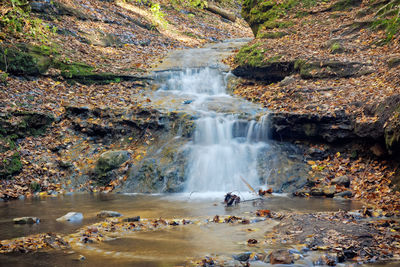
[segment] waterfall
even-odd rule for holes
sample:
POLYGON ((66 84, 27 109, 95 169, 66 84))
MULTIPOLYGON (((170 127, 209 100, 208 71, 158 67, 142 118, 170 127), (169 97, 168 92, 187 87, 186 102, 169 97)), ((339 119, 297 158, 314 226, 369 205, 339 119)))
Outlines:
POLYGON ((268 128, 266 116, 262 117, 258 122, 254 120, 248 121, 240 118, 239 114, 227 114, 214 111, 209 109, 207 103, 213 101, 214 105, 221 103, 223 98, 234 98, 226 93, 226 81, 227 75, 216 69, 206 68, 196 68, 170 72, 160 90, 188 95, 193 99, 192 108, 201 114, 195 123, 196 127, 192 143, 188 145, 189 157, 186 173, 187 183, 186 192, 227 192, 236 190, 249 191, 242 178, 255 187, 261 186, 257 170, 257 160, 259 152, 268 146, 268 128))

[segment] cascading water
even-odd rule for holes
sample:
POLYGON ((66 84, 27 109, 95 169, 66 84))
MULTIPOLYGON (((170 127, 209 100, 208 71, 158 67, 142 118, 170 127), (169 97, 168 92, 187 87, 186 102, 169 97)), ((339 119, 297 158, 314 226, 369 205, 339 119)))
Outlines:
POLYGON ((237 190, 249 191, 243 179, 255 187, 260 185, 257 169, 257 158, 261 150, 267 147, 267 122, 264 117, 259 122, 240 119, 238 114, 225 114, 208 109, 210 102, 217 103, 223 103, 226 98, 233 98, 226 93, 226 79, 228 74, 223 74, 218 69, 204 68, 200 69, 187 69, 183 71, 171 73, 161 89, 187 95, 192 99, 191 108, 201 115, 196 121, 196 128, 193 141, 189 146, 190 152, 186 174, 187 178, 186 192, 225 192, 237 190))

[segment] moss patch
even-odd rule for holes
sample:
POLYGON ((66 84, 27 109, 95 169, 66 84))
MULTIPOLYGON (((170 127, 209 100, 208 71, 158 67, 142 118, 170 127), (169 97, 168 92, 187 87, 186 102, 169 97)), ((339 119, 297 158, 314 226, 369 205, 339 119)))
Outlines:
POLYGON ((47 71, 51 64, 51 60, 47 53, 49 53, 45 50, 41 51, 42 50, 38 47, 22 45, 15 46, 5 45, 0 45, 0 54, 2 55, 0 58, 0 69, 5 72, 16 75, 33 76, 42 74, 47 71))
POLYGON ((297 0, 273 1, 249 0, 244 0, 242 10, 242 17, 247 21, 256 37, 261 27, 268 29, 277 28, 283 28, 291 26, 290 22, 279 22, 278 20, 282 18, 287 15, 287 13, 295 7, 300 5, 303 7, 308 8, 316 4, 320 0, 297 0))
POLYGON ((285 32, 262 32, 264 33, 259 33, 257 36, 257 38, 268 39, 278 39, 283 37, 289 34, 285 32))
POLYGON ((336 42, 332 44, 330 48, 330 50, 332 54, 336 54, 343 53, 344 51, 344 50, 343 46, 339 43, 336 42))
POLYGON ((265 65, 264 59, 265 57, 265 53, 264 49, 260 48, 260 45, 261 44, 257 43, 250 46, 245 46, 240 49, 236 56, 235 61, 237 64, 242 65, 246 65, 254 67, 261 67, 265 65))
POLYGON ((22 164, 20 160, 20 154, 16 151, 14 154, 1 160, 0 165, 0 179, 9 179, 14 175, 20 172, 22 168, 22 164))

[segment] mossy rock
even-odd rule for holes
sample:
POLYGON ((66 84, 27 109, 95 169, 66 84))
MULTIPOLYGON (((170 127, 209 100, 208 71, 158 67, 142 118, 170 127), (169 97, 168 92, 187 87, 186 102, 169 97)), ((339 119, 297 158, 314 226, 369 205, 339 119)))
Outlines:
POLYGON ((244 0, 242 7, 242 16, 246 21, 249 25, 253 32, 256 37, 260 29, 285 28, 291 26, 290 22, 276 22, 280 19, 287 15, 295 6, 300 5, 304 7, 310 7, 319 1, 301 0, 270 1, 254 0, 244 0))
POLYGON ((0 45, 0 54, 4 56, 0 56, 0 69, 5 72, 16 75, 29 76, 34 76, 42 74, 47 71, 51 64, 51 58, 47 55, 45 50, 41 51, 38 47, 34 47, 25 45, 12 46, 0 45))
POLYGON ((111 171, 120 167, 124 163, 130 159, 130 154, 128 151, 120 150, 113 151, 108 151, 100 155, 100 157, 97 162, 95 169, 94 175, 93 179, 99 183, 99 184, 104 185, 108 184, 112 178, 111 171))
POLYGON ((21 138, 28 136, 37 136, 43 134, 47 128, 54 120, 52 116, 42 113, 30 112, 13 112, 4 117, 0 117, 0 134, 8 138, 14 139, 21 138))
POLYGON ((83 84, 107 84, 115 82, 119 82, 123 79, 129 79, 129 77, 122 76, 110 73, 95 73, 94 68, 84 63, 76 62, 70 62, 72 63, 59 61, 54 63, 54 67, 61 70, 61 76, 67 80, 71 82, 77 82, 83 84))
POLYGON ((253 67, 261 67, 265 65, 266 63, 264 62, 265 54, 265 50, 261 48, 259 43, 256 43, 248 47, 247 45, 241 48, 237 54, 235 58, 235 62, 240 65, 247 65, 253 67))
POLYGON ((22 164, 20 160, 20 154, 16 151, 12 156, 8 157, 5 158, 0 161, 0 179, 8 179, 12 178, 12 176, 19 173, 22 169, 22 164))

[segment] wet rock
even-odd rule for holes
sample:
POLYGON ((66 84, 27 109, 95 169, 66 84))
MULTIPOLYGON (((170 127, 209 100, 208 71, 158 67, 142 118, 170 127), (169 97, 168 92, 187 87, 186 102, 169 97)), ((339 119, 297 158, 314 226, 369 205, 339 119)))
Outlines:
POLYGON ((323 192, 326 197, 334 197, 334 196, 336 192, 336 187, 334 186, 326 186, 323 188, 323 192))
POLYGON ((353 195, 354 194, 350 191, 345 191, 337 193, 333 196, 338 197, 352 197, 353 195))
POLYGON ((238 255, 233 255, 233 258, 238 261, 247 261, 249 260, 252 253, 250 252, 244 252, 246 253, 236 254, 238 255))
POLYGON ((103 218, 112 217, 120 217, 123 215, 118 212, 114 211, 108 211, 105 210, 101 211, 101 212, 97 214, 97 217, 103 218))
POLYGON ((36 217, 18 217, 20 218, 14 218, 13 221, 15 224, 36 224, 40 222, 40 219, 36 217))
POLYGON ((63 221, 77 222, 82 220, 83 218, 83 214, 78 212, 68 212, 67 214, 63 216, 56 219, 56 221, 62 222, 63 221))
POLYGON ((314 196, 324 196, 325 194, 323 188, 312 188, 310 192, 311 195, 314 196))
POLYGON ((273 250, 269 255, 269 259, 271 264, 292 264, 293 262, 293 256, 286 250, 273 250))
POLYGON ((140 216, 135 216, 133 217, 124 218, 123 221, 124 222, 135 222, 140 221, 140 216))
POLYGON ((349 187, 350 185, 350 178, 348 176, 344 175, 344 176, 337 177, 332 180, 331 179, 331 184, 334 185, 342 185, 346 187, 349 187))

